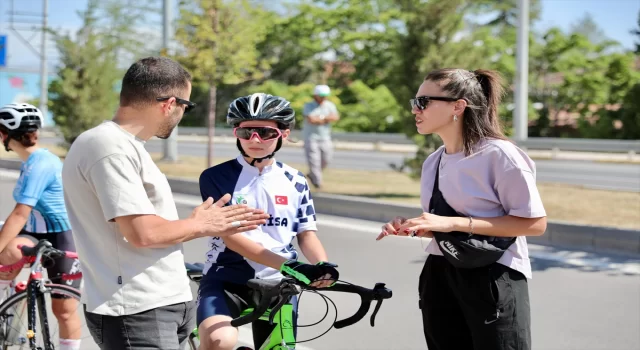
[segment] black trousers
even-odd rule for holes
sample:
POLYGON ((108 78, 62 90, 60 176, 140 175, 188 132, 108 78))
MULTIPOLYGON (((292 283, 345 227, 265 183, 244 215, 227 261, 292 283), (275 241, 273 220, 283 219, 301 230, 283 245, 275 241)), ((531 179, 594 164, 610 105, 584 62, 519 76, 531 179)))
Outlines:
POLYGON ((531 350, 530 307, 527 280, 523 274, 501 264, 495 263, 487 267, 472 269, 457 269, 440 256, 429 255, 420 276, 419 285, 420 306, 422 313, 424 333, 429 350, 531 350))

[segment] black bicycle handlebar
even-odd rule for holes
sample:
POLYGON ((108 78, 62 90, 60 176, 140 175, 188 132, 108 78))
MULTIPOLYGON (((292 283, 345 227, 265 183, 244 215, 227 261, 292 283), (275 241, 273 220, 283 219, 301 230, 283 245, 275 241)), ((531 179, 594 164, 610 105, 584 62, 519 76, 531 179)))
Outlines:
POLYGON ((386 288, 384 283, 376 283, 373 289, 366 288, 353 284, 338 282, 331 287, 323 288, 316 288, 299 284, 294 278, 285 278, 281 280, 269 280, 253 279, 248 281, 247 285, 260 293, 260 300, 258 304, 251 313, 232 320, 231 325, 236 327, 253 322, 261 318, 276 299, 278 304, 271 310, 270 320, 289 297, 300 293, 301 289, 328 292, 341 292, 359 294, 362 303, 356 313, 349 317, 335 322, 334 327, 338 329, 346 327, 354 324, 361 320, 368 313, 372 301, 377 299, 377 303, 371 318, 370 323, 373 328, 375 324, 375 318, 379 310, 384 299, 388 299, 392 297, 392 290, 386 288))

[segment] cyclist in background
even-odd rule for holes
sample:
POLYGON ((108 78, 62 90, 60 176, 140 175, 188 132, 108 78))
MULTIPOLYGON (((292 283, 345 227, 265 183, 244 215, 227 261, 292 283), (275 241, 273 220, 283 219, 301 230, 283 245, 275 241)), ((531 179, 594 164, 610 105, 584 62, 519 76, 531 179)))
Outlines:
MULTIPOLYGON (((6 151, 14 151, 22 160, 20 175, 13 193, 16 205, 4 224, 0 229, 0 265, 10 265, 19 261, 22 255, 17 245, 34 246, 39 240, 46 239, 57 249, 76 252, 64 201, 61 177, 62 162, 57 156, 38 145, 38 130, 42 125, 43 114, 35 107, 29 104, 9 104, 0 108, 0 137, 6 151)), ((77 312, 78 304, 75 299, 52 295, 52 310, 59 323, 60 350, 80 350, 81 322, 77 312)), ((64 273, 70 274, 79 272, 79 263, 77 259, 72 260, 63 257, 55 260, 55 265, 47 269, 48 277, 55 283, 62 283, 60 276, 64 273)), ((0 288, 7 288, 13 279, 20 273, 20 269, 10 272, 0 273, 0 288)), ((81 279, 64 282, 75 288, 79 288, 81 279)))
MULTIPOLYGON (((202 350, 220 350, 233 349, 238 339, 238 330, 230 325, 230 321, 239 316, 242 306, 225 299, 225 291, 248 301, 250 288, 245 285, 250 278, 279 279, 286 275, 291 276, 303 283, 316 287, 330 287, 338 278, 338 272, 333 264, 329 263, 326 253, 316 234, 316 218, 312 198, 304 174, 293 168, 274 159, 274 155, 281 147, 295 121, 295 113, 288 101, 280 97, 262 93, 236 98, 230 105, 226 122, 233 126, 240 155, 236 158, 207 169, 201 174, 199 182, 202 197, 217 200, 225 193, 233 193, 231 203, 244 204, 266 211, 270 216, 266 223, 254 230, 222 238, 214 237, 209 239, 210 246, 198 294, 197 318, 202 350), (292 244, 294 237, 310 264, 298 262, 298 253, 292 244)), ((252 326, 255 343, 262 343, 257 339, 266 339, 273 327, 265 321, 257 321, 252 326)), ((296 328, 297 301, 294 297, 294 333, 296 328)))

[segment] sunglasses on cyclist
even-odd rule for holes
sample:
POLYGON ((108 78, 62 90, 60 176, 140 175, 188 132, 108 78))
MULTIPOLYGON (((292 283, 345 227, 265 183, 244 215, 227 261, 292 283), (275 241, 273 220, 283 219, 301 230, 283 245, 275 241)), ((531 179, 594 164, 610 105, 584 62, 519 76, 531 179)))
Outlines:
POLYGON ((429 96, 419 96, 413 99, 410 99, 410 104, 412 109, 415 108, 422 110, 426 109, 431 100, 447 101, 451 101, 450 102, 459 100, 460 98, 447 97, 429 96))
POLYGON ((186 105, 184 114, 185 113, 186 114, 193 109, 196 105, 196 103, 183 99, 173 96, 170 96, 166 97, 159 97, 155 99, 158 101, 164 101, 168 100, 173 97, 176 101, 176 103, 186 105))
POLYGON ((234 136, 240 139, 246 140, 250 140, 253 136, 253 135, 257 135, 260 141, 267 141, 271 140, 276 139, 282 136, 282 132, 277 128, 265 126, 263 127, 237 127, 233 129, 234 136))

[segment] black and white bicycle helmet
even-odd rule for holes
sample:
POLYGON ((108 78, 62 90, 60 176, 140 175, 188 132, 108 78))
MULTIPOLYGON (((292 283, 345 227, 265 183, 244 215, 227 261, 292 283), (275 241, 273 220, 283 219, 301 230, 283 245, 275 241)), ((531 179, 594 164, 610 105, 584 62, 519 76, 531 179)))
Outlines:
POLYGON ((263 93, 254 93, 254 94, 237 98, 230 104, 227 117, 227 123, 234 127, 244 121, 253 120, 269 120, 277 122, 281 129, 291 129, 295 123, 295 112, 291 106, 289 101, 281 97, 263 93))
POLYGON ((42 127, 43 116, 40 110, 31 104, 23 103, 13 103, 3 106, 0 110, 0 126, 4 127, 8 135, 4 142, 5 149, 9 151, 8 147, 9 139, 18 137, 25 133, 32 132, 37 130, 42 127))
MULTIPOLYGON (((237 127, 242 121, 259 120, 264 120, 275 121, 280 129, 291 129, 295 124, 295 110, 290 106, 290 102, 281 97, 263 93, 255 93, 253 94, 237 98, 230 103, 227 116, 227 123, 233 127, 237 127)), ((276 148, 272 154, 262 158, 255 158, 251 163, 252 166, 256 161, 260 162, 265 159, 272 158, 282 145, 282 138, 279 138, 276 148)), ((237 140, 237 146, 243 156, 249 157, 242 148, 239 140, 237 140)))

